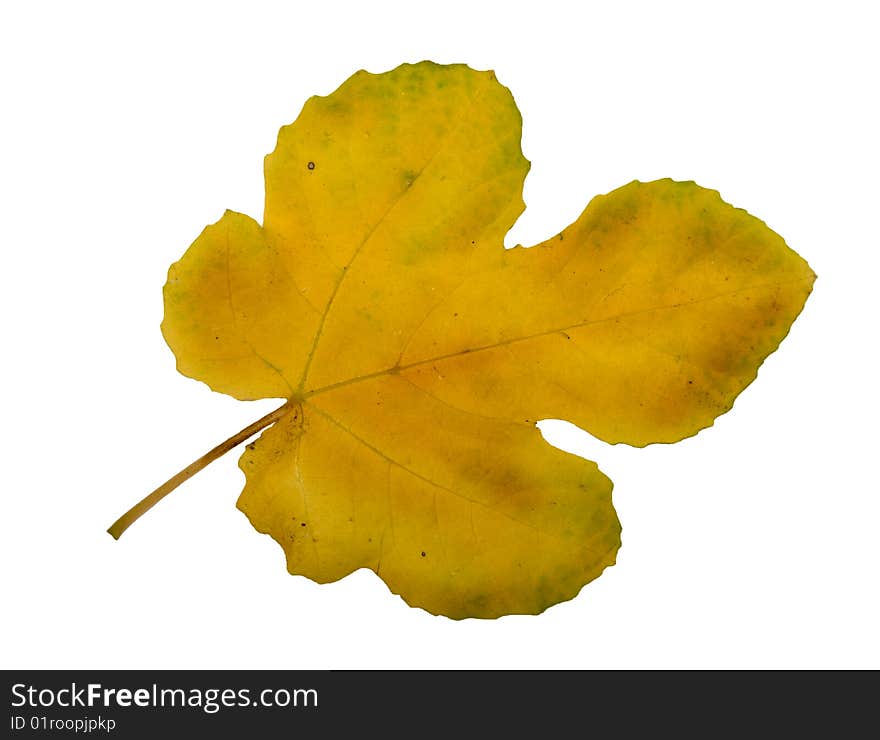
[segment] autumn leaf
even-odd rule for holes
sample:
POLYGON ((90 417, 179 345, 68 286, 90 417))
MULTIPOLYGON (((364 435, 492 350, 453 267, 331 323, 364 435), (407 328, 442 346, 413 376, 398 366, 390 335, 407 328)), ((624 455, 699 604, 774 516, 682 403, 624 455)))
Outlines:
POLYGON ((637 445, 681 440, 712 424, 755 377, 760 363, 778 346, 806 300, 815 277, 807 264, 761 221, 691 182, 634 182, 593 200, 575 223, 536 247, 504 250, 503 238, 523 209, 522 185, 529 166, 520 149, 521 118, 509 91, 489 72, 423 62, 379 75, 359 71, 330 96, 310 98, 295 122, 283 128, 265 164, 266 200, 263 223, 230 211, 201 234, 169 272, 162 329, 183 373, 237 399, 285 398, 284 405, 215 449, 155 492, 110 529, 114 536, 191 474, 264 427, 239 461, 247 482, 237 504, 258 531, 270 534, 284 548, 289 572, 327 583, 364 567, 372 570, 411 605, 455 618, 538 612, 572 596, 614 562, 621 530, 611 500, 611 483, 594 464, 545 443, 534 423, 543 418, 567 418, 607 442, 637 445))

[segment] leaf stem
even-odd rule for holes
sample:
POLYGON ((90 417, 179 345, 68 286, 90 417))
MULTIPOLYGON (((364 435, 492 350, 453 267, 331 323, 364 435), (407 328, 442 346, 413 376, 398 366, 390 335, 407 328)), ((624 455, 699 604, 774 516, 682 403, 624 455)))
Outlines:
POLYGON ((284 405, 254 422, 209 451, 172 477, 136 504, 111 525, 107 531, 116 539, 139 518, 166 496, 187 480, 211 463, 258 432, 274 423, 291 411, 294 405, 294 400, 288 400, 284 405))

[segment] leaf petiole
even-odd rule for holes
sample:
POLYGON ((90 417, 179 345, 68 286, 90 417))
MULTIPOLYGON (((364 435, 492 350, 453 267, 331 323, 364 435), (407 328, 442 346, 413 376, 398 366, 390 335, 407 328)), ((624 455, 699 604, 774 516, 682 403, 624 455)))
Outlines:
POLYGON ((258 432, 276 422, 292 410, 295 404, 293 400, 288 400, 285 404, 249 425, 196 460, 164 483, 136 504, 112 524, 107 531, 116 539, 139 518, 166 496, 187 480, 216 460, 258 432))

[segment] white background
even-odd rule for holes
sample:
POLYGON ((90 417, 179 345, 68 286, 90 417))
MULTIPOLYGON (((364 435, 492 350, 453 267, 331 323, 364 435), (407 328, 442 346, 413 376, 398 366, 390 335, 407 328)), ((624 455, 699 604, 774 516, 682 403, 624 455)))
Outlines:
POLYGON ((393 3, 372 3, 181 4, 5 3, 0 17, 2 272, 2 624, 1 667, 335 668, 346 667, 880 667, 880 504, 877 475, 878 112, 878 24, 867 3, 558 3, 547 0, 494 7, 475 2, 393 3), (328 94, 359 67, 378 72, 426 58, 492 69, 513 92, 524 117, 523 151, 533 164, 524 189, 527 209, 506 242, 533 244, 573 221, 591 197, 635 179, 694 179, 768 222, 820 275, 813 294, 782 347, 762 366, 758 379, 712 428, 675 446, 611 447, 557 421, 541 425, 550 440, 595 459, 615 483, 614 500, 625 530, 618 563, 573 600, 538 616, 455 622, 408 607, 366 570, 326 587, 287 575, 279 546, 253 530, 234 504, 243 483, 234 452, 191 480, 115 543, 103 530, 130 504, 210 447, 276 406, 278 402, 240 403, 178 374, 159 331, 165 271, 204 227, 230 208, 262 218, 262 158, 311 93, 328 94))

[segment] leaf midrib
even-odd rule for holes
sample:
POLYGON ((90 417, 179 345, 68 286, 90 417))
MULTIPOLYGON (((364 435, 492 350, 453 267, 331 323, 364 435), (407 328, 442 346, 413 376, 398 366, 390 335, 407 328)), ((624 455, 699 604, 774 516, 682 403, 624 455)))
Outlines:
MULTIPOLYGON (((391 213, 400 205, 413 190, 416 183, 446 147, 460 129, 465 116, 466 111, 461 111, 457 119, 457 124, 447 131, 434 151, 414 176, 408 187, 394 198, 387 209, 370 229, 353 253, 346 264, 341 268, 335 284, 321 315, 312 345, 309 351, 298 387, 299 395, 305 396, 302 391, 308 378, 314 356, 321 339, 326 321, 338 293, 350 268, 359 255, 391 213)), ((470 99, 466 109, 470 111, 483 94, 470 99)))
POLYGON ((586 320, 519 337, 512 338, 472 348, 467 348, 404 364, 399 364, 371 373, 361 375, 301 393, 301 398, 305 400, 337 389, 384 376, 399 374, 412 368, 491 350, 496 348, 527 341, 591 325, 595 325, 659 311, 670 310, 721 299, 752 291, 778 287, 811 281, 812 277, 808 276, 785 281, 778 281, 750 286, 701 298, 611 315, 597 319, 586 320))

